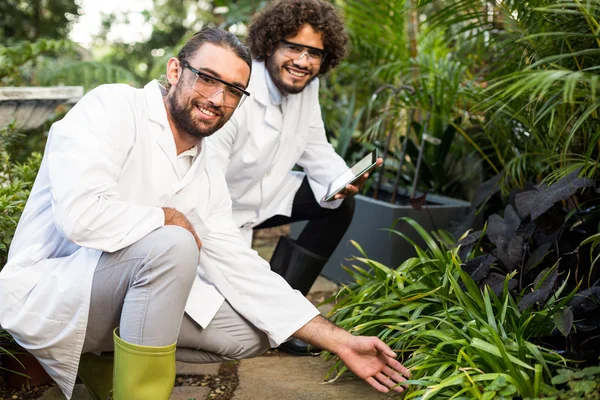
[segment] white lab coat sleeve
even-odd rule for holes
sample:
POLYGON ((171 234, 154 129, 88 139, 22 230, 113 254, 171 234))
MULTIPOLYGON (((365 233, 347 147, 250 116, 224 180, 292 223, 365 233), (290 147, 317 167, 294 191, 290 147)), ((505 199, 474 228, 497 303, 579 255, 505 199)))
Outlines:
POLYGON ((270 270, 270 265, 245 243, 239 230, 235 225, 231 216, 231 202, 224 177, 211 174, 211 192, 216 189, 215 201, 216 205, 206 218, 210 233, 202 239, 199 273, 204 279, 214 284, 220 292, 236 311, 246 318, 250 323, 267 334, 272 346, 276 347, 320 313, 301 293, 292 289, 283 278, 270 270))
POLYGON ((245 112, 243 106, 234 113, 234 114, 224 126, 212 135, 206 138, 205 142, 208 150, 208 158, 211 165, 221 170, 222 174, 225 175, 230 161, 231 154, 235 140, 240 119, 245 112))
POLYGON ((325 202, 321 200, 325 195, 330 183, 344 173, 346 173, 349 169, 344 160, 335 151, 333 147, 327 140, 319 103, 315 101, 311 113, 311 121, 309 125, 309 129, 308 140, 297 164, 303 167, 316 200, 323 208, 337 208, 342 202, 342 200, 337 200, 330 202, 325 202))
POLYGON ((123 85, 106 85, 93 90, 81 99, 65 118, 52 126, 47 147, 48 166, 52 208, 56 227, 65 237, 80 246, 111 252, 117 251, 134 243, 152 231, 164 225, 164 213, 161 208, 120 201, 117 180, 135 139, 136 128, 134 119, 135 111, 130 94, 131 88, 123 85))

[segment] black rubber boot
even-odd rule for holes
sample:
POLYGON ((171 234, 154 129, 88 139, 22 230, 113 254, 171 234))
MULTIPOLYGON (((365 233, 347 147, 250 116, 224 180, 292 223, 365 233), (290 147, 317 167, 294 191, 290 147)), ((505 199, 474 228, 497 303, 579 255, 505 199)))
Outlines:
POLYGON ((322 270, 328 259, 301 247, 293 240, 288 237, 282 236, 279 241, 270 262, 271 269, 282 276, 288 283, 293 288, 300 291, 305 296, 306 296, 322 270))
POLYGON ((277 349, 286 353, 298 356, 318 356, 323 350, 315 347, 299 339, 293 338, 281 344, 277 349))
MULTIPOLYGON (((303 248, 294 241, 288 237, 281 237, 277 245, 270 262, 272 270, 280 275, 289 283, 291 287, 300 291, 305 297, 321 272, 321 271, 328 259, 303 248)), ((304 356, 317 355, 323 350, 313 347, 304 341, 294 338, 277 347, 280 351, 299 356, 304 356)))

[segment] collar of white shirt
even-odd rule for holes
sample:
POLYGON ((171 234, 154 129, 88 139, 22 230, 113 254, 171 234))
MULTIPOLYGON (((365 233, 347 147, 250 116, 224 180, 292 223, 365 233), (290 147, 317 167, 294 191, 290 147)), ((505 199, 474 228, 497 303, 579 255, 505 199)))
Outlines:
POLYGON ((276 106, 281 106, 283 101, 284 96, 282 94, 273 81, 269 72, 267 68, 265 68, 265 77, 270 99, 272 104, 276 106))
MULTIPOLYGON (((149 92, 148 100, 150 108, 150 112, 151 118, 165 127, 163 134, 170 138, 165 140, 169 142, 169 148, 176 149, 175 144, 168 120, 167 113, 163 98, 167 93, 166 89, 158 80, 154 80, 147 84, 145 89, 149 92)), ((176 156, 175 165, 180 181, 184 177, 198 157, 202 149, 202 138, 193 147, 183 152, 176 156)))
POLYGON ((180 179, 182 179, 191 167, 198 154, 199 143, 191 148, 181 153, 177 157, 177 161, 176 166, 178 174, 180 179))

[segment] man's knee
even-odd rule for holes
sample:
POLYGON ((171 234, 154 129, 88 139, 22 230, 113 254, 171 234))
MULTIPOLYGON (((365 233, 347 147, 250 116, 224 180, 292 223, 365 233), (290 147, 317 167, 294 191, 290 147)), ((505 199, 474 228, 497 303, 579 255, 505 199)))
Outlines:
POLYGON ((199 251, 194 236, 187 230, 181 227, 172 225, 168 225, 160 228, 150 233, 147 238, 153 242, 147 258, 151 259, 159 257, 164 259, 168 259, 171 262, 161 262, 160 264, 171 270, 170 272, 182 277, 192 279, 196 274, 199 256, 199 251))
POLYGON ((242 359, 255 357, 259 356, 263 354, 270 349, 270 344, 267 335, 261 331, 254 329, 251 335, 248 335, 241 343, 242 345, 240 350, 231 356, 232 358, 237 359, 242 359))

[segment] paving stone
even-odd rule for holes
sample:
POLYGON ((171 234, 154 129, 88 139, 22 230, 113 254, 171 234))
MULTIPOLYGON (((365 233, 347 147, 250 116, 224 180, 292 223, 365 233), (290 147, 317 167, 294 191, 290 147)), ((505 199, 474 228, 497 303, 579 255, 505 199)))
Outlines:
POLYGON ((210 388, 206 387, 184 386, 180 386, 178 387, 174 387, 170 400, 204 400, 210 392, 210 388))
POLYGON ((186 363, 180 362, 176 362, 176 371, 177 375, 218 375, 220 364, 221 363, 201 364, 186 363))
MULTIPOLYGON (((65 400, 65 397, 57 386, 53 386, 42 395, 38 400, 65 400)), ((72 400, 93 400, 91 396, 83 384, 76 384, 73 393, 72 400)))
POLYGON ((274 251, 274 247, 269 245, 265 246, 266 245, 259 245, 261 246, 256 246, 252 249, 256 250, 260 257, 267 261, 269 261, 274 251))
MULTIPOLYGON (((198 386, 199 387, 191 386, 180 386, 178 387, 174 387, 170 400, 204 400, 210 392, 210 388, 198 386)), ((57 386, 54 386, 47 390, 38 400, 65 400, 65 397, 57 386)), ((93 400, 91 396, 83 384, 76 384, 74 390, 72 400, 93 400)), ((213 364, 217 366, 217 372, 218 370, 218 364, 213 364)))
POLYGON ((310 290, 310 292, 336 292, 339 290, 339 286, 335 283, 320 275, 317 279, 313 285, 310 290))
POLYGON ((321 357, 261 357, 257 358, 242 360, 239 365, 238 374, 240 382, 235 392, 233 400, 272 400, 346 400, 350 399, 373 400, 393 399, 394 396, 377 392, 365 382, 352 376, 343 377, 332 383, 323 383, 323 379, 333 363, 325 363, 321 357))

